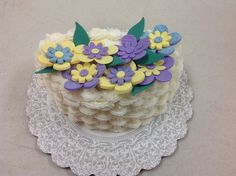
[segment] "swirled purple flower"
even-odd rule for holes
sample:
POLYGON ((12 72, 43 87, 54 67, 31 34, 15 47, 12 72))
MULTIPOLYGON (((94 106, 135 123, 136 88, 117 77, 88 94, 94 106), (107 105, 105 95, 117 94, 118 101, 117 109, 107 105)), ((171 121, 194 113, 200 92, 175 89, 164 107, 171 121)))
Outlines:
POLYGON ((125 35, 121 40, 121 45, 119 46, 119 50, 117 54, 124 62, 125 63, 127 63, 133 60, 137 60, 140 59, 146 55, 146 50, 148 47, 150 43, 148 38, 144 38, 140 40, 137 40, 135 36, 131 35, 125 35))

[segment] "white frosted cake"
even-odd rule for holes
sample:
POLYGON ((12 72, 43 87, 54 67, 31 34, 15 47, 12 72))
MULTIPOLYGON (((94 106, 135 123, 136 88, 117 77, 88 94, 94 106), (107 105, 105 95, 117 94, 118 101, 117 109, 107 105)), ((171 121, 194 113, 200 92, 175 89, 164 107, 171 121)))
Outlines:
POLYGON ((182 38, 177 32, 169 33, 166 25, 156 25, 154 29, 146 32, 143 31, 144 23, 144 18, 127 32, 122 32, 117 29, 106 29, 94 28, 87 33, 81 25, 76 22, 76 29, 72 30, 65 34, 57 33, 47 35, 45 39, 40 42, 39 51, 37 55, 38 70, 41 66, 43 68, 35 73, 40 74, 42 85, 47 89, 49 99, 55 102, 59 110, 74 122, 79 123, 90 129, 103 130, 115 132, 121 132, 130 129, 137 128, 148 123, 166 111, 168 104, 172 99, 179 86, 180 79, 183 69, 183 61, 181 47, 178 43, 182 38))

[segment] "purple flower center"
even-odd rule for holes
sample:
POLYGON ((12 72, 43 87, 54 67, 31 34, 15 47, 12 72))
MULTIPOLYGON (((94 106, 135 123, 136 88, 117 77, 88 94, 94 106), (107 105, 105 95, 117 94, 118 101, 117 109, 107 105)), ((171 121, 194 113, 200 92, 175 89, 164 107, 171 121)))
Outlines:
POLYGON ((152 65, 148 65, 147 68, 150 69, 154 69, 155 67, 155 65, 153 63, 152 65))
POLYGON ((162 37, 156 37, 154 40, 155 43, 159 43, 162 42, 163 38, 162 40, 162 37))
POLYGON ((80 75, 83 76, 87 76, 88 74, 88 70, 84 69, 80 71, 80 75))

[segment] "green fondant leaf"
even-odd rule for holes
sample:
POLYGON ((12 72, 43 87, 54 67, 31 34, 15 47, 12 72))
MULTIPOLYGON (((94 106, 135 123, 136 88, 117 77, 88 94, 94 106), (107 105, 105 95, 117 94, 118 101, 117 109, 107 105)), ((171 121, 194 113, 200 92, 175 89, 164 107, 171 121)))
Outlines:
POLYGON ((147 50, 147 53, 143 58, 136 61, 135 62, 140 65, 149 65, 162 59, 163 59, 164 55, 159 53, 155 53, 149 50, 147 50))
POLYGON ((141 20, 130 29, 129 28, 128 34, 133 35, 138 39, 140 38, 143 33, 144 29, 145 21, 144 16, 141 20))
POLYGON ((52 68, 54 67, 47 67, 45 68, 44 68, 35 72, 37 74, 51 73, 55 72, 57 71, 52 68))
POLYGON ((89 38, 89 37, 86 31, 80 24, 76 22, 75 24, 76 26, 73 38, 73 41, 75 45, 76 46, 80 44, 88 45, 89 41, 90 41, 89 38))
POLYGON ((109 67, 115 66, 123 64, 123 60, 119 57, 117 56, 113 56, 113 61, 112 62, 108 64, 108 68, 109 67))
POLYGON ((152 86, 154 82, 151 83, 147 85, 137 85, 133 87, 132 92, 132 96, 134 96, 143 91, 147 89, 152 86))

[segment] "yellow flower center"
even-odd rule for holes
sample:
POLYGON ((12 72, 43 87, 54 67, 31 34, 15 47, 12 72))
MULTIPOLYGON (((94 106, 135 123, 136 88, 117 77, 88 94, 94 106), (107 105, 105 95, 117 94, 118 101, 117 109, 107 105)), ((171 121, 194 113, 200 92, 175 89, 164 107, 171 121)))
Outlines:
POLYGON ((117 72, 116 76, 118 77, 116 78, 123 79, 125 75, 125 72, 123 71, 118 71, 120 72, 117 72))
POLYGON ((59 58, 63 57, 64 55, 64 53, 60 51, 56 51, 55 54, 56 57, 59 58))
POLYGON ((90 51, 94 54, 95 54, 99 53, 99 49, 95 48, 90 51))

